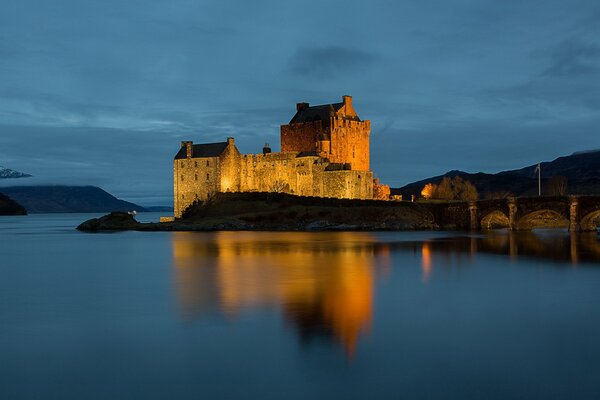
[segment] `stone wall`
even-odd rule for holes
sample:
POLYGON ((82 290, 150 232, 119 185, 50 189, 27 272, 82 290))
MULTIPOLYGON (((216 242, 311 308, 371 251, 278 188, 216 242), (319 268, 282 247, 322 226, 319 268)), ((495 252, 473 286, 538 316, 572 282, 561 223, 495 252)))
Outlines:
POLYGON ((351 198, 372 198, 372 173, 368 171, 326 171, 326 167, 330 164, 328 160, 317 156, 311 156, 297 157, 297 153, 268 153, 266 154, 257 154, 241 155, 240 160, 240 191, 281 192, 304 196, 351 198))
POLYGON ((279 192, 307 196, 359 199, 373 199, 373 174, 369 171, 338 170, 328 171, 327 167, 331 165, 328 160, 317 156, 298 157, 298 153, 274 153, 241 155, 234 145, 230 145, 219 157, 197 158, 189 158, 174 161, 174 216, 180 218, 185 209, 196 200, 204 201, 216 192, 279 192))
POLYGON ((354 199, 373 199, 373 172, 366 171, 340 170, 342 171, 325 171, 323 174, 323 181, 324 193, 322 197, 328 197, 354 199))
POLYGON ((369 146, 370 126, 370 121, 355 121, 336 117, 332 119, 330 136, 331 140, 331 152, 328 159, 335 163, 350 163, 353 170, 366 171, 370 170, 370 150, 369 146))
POLYGON ((293 124, 289 125, 282 125, 280 128, 281 152, 291 152, 314 151, 318 150, 316 144, 320 135, 325 134, 328 127, 323 127, 322 121, 312 121, 310 122, 293 124))
POLYGON ((225 192, 235 192, 240 191, 240 159, 241 155, 234 143, 234 138, 228 138, 228 145, 221 155, 219 157, 219 161, 220 185, 218 191, 225 192))
POLYGON ((221 168, 219 157, 208 157, 204 158, 194 158, 178 159, 174 160, 174 213, 175 217, 181 217, 182 212, 191 204, 196 200, 205 200, 212 193, 220 191, 221 187, 221 168))
POLYGON ((325 127, 321 121, 315 121, 281 126, 281 152, 299 152, 308 151, 321 153, 322 157, 328 157, 332 163, 346 163, 351 164, 351 170, 369 171, 370 167, 370 121, 357 121, 340 117, 333 117, 325 127), (331 139, 327 149, 323 149, 318 143, 319 139, 324 135, 331 139))

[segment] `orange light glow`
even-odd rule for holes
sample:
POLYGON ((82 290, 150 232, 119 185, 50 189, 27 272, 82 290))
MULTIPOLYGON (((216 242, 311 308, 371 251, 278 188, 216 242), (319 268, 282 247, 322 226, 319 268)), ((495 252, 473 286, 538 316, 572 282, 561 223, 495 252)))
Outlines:
POLYGON ((431 250, 428 242, 424 242, 422 248, 422 261, 421 265, 422 271, 422 278, 423 282, 427 283, 430 279, 432 271, 432 265, 431 250))
POLYGON ((426 199, 431 199, 436 189, 436 185, 431 183, 427 183, 423 188, 421 192, 421 196, 426 199))
POLYGON ((373 239, 367 234, 354 232, 325 234, 315 241, 315 235, 300 233, 270 233, 221 232, 209 235, 174 234, 173 239, 173 256, 180 303, 186 316, 214 308, 228 316, 234 316, 245 309, 260 307, 281 308, 288 321, 297 327, 301 334, 310 334, 325 326, 336 340, 342 344, 349 356, 353 354, 361 334, 369 330, 372 318, 375 250, 373 239))

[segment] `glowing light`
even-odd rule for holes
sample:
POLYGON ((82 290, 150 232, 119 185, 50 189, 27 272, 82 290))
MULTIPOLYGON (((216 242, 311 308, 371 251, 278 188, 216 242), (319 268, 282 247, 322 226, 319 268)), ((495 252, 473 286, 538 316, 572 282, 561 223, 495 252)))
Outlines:
POLYGON ((423 188, 421 192, 421 196, 426 199, 431 199, 436 189, 436 185, 432 183, 427 183, 423 188))
POLYGON ((423 282, 427 283, 430 279, 432 271, 432 263, 431 250, 428 242, 424 242, 422 248, 422 261, 421 265, 422 269, 422 278, 423 282))
POLYGON ((377 251, 374 247, 374 240, 366 233, 332 233, 332 240, 314 241, 314 235, 299 233, 264 233, 220 232, 209 236, 180 233, 173 236, 173 253, 176 279, 181 306, 187 317, 212 309, 232 317, 248 309, 267 307, 282 310, 287 320, 297 328, 301 335, 319 334, 324 326, 331 332, 331 336, 343 346, 349 356, 353 355, 361 333, 369 331, 372 317, 374 276, 374 262, 377 251))

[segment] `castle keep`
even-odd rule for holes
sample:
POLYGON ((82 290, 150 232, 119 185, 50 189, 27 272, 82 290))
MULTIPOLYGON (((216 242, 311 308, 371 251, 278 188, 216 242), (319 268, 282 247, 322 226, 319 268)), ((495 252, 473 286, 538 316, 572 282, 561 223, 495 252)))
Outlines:
POLYGON ((295 114, 289 124, 280 126, 281 152, 274 154, 266 144, 261 154, 241 154, 235 145, 234 138, 228 138, 226 142, 203 144, 194 144, 190 141, 183 141, 174 161, 174 216, 180 218, 184 210, 195 201, 207 199, 211 194, 218 192, 282 192, 304 196, 363 199, 371 199, 382 190, 373 180, 373 174, 370 170, 369 147, 370 121, 360 119, 354 109, 351 96, 344 96, 341 103, 313 106, 306 103, 297 103, 295 114))

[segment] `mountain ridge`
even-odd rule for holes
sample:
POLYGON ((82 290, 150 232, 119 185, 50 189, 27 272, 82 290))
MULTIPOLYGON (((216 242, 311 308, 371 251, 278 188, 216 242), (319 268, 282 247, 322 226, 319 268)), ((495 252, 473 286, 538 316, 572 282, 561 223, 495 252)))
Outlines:
POLYGON ((42 185, 38 186, 16 186, 0 187, 0 192, 22 205, 29 213, 78 213, 124 211, 134 211, 145 212, 145 208, 133 203, 118 199, 101 188, 94 186, 42 185))
MULTIPOLYGON (((410 183, 399 188, 392 188, 392 194, 399 195, 409 198, 413 195, 418 197, 425 183, 438 183, 445 177, 451 177, 459 176, 475 185, 482 199, 501 193, 517 196, 532 196, 538 194, 538 180, 536 170, 538 163, 524 167, 491 174, 483 172, 471 173, 458 170, 451 170, 444 174, 431 177, 410 183)), ((569 155, 559 157, 553 160, 540 163, 542 183, 542 193, 547 192, 551 179, 557 177, 565 177, 567 182, 567 194, 600 194, 600 150, 589 150, 573 153, 569 155)))

